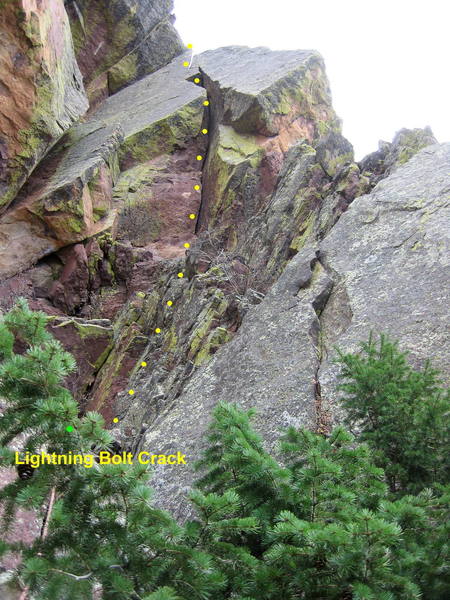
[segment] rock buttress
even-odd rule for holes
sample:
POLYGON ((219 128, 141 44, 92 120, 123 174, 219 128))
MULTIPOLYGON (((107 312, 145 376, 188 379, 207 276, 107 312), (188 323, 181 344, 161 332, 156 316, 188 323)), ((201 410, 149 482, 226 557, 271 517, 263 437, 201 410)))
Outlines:
POLYGON ((10 204, 30 173, 47 151, 88 108, 81 75, 74 54, 70 28, 63 0, 21 1, 4 1, 0 3, 0 213, 10 204))

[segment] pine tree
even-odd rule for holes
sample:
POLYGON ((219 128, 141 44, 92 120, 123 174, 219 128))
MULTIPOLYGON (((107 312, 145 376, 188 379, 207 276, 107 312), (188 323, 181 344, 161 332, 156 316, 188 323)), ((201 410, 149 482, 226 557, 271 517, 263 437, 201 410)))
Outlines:
POLYGON ((450 390, 444 390, 436 372, 427 361, 422 370, 415 370, 407 361, 407 353, 399 351, 397 343, 381 334, 378 344, 371 335, 366 343, 361 344, 361 352, 357 354, 339 352, 339 362, 342 366, 340 377, 342 381, 340 388, 345 394, 341 402, 347 413, 346 425, 359 430, 358 438, 368 443, 377 454, 378 462, 386 471, 391 491, 400 490, 416 492, 435 483, 449 482, 450 468, 450 431, 449 426, 450 390))
MULTIPOLYGON (((23 596, 40 600, 81 600, 91 598, 95 588, 104 600, 271 600, 304 598, 322 600, 442 600, 450 596, 449 557, 449 489, 433 478, 434 490, 423 490, 415 496, 388 490, 383 469, 375 463, 373 451, 339 426, 328 438, 303 429, 290 428, 281 436, 279 452, 270 454, 250 423, 254 411, 244 412, 236 406, 219 403, 213 414, 207 448, 197 467, 203 473, 189 499, 197 516, 183 525, 152 505, 148 470, 144 465, 40 466, 31 477, 19 478, 1 490, 5 527, 13 520, 17 506, 34 507, 43 514, 42 533, 31 546, 1 542, 0 551, 17 550, 23 558, 18 574, 26 587, 23 596)), ((11 312, 0 318, 0 394, 6 405, 0 420, 1 455, 6 463, 14 464, 10 443, 20 435, 25 450, 90 453, 92 446, 114 452, 116 445, 96 412, 79 419, 75 402, 61 382, 74 367, 73 360, 46 330, 47 315, 32 312, 22 300, 11 312)), ((357 379, 356 391, 366 389, 360 373, 366 366, 346 359, 346 377, 357 379)), ((437 436, 428 430, 436 421, 419 417, 417 436, 435 440, 437 436)), ((367 385, 385 381, 373 360, 367 385)), ((395 379, 397 388, 412 378, 402 362, 403 376, 395 379)), ((406 489, 409 473, 407 460, 401 464, 406 489)), ((389 468, 387 455, 375 453, 378 462, 383 458, 389 468)), ((426 389, 435 389, 429 379, 426 389)))
MULTIPOLYGON (((428 491, 418 495, 391 499, 382 469, 374 465, 372 453, 367 445, 355 444, 355 439, 342 428, 336 428, 327 439, 305 429, 289 428, 281 438, 279 461, 265 451, 261 437, 251 428, 252 410, 246 413, 234 406, 219 404, 215 410, 208 438, 209 445, 197 467, 205 472, 197 484, 203 492, 234 493, 240 499, 240 519, 255 519, 255 527, 251 532, 233 533, 224 539, 235 547, 245 546, 259 560, 253 581, 248 577, 246 592, 249 598, 273 600, 303 598, 326 600, 418 599, 423 593, 428 600, 443 600, 450 593, 448 540, 449 526, 449 490, 443 488, 435 495, 428 491)), ((217 555, 217 548, 209 547, 212 553, 217 555)))
MULTIPOLYGON (((30 479, 18 479, 2 489, 0 498, 3 502, 5 529, 11 523, 18 507, 33 507, 42 513, 45 532, 28 548, 23 543, 2 544, 2 551, 14 550, 21 553, 23 560, 19 575, 26 585, 26 592, 37 598, 77 600, 92 597, 93 588, 100 587, 104 599, 118 600, 141 597, 145 592, 154 592, 162 598, 195 592, 206 599, 224 587, 225 580, 219 569, 212 567, 209 555, 202 550, 190 529, 188 533, 167 514, 152 507, 150 503, 151 491, 148 486, 149 473, 146 467, 140 464, 111 466, 95 464, 92 468, 76 465, 41 465, 30 479), (167 589, 171 583, 173 592, 167 589)), ((113 440, 105 429, 102 416, 90 412, 80 420, 76 403, 60 382, 75 366, 73 359, 45 329, 48 319, 45 314, 30 311, 26 302, 21 299, 11 311, 0 319, 0 395, 7 405, 0 420, 0 452, 5 464, 14 464, 14 454, 7 444, 21 436, 24 451, 89 454, 92 446, 100 450, 113 448, 113 440)))

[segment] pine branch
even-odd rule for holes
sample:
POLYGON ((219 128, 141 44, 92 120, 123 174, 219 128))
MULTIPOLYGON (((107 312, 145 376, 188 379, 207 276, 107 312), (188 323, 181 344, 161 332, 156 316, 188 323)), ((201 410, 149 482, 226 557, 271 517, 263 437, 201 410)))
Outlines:
POLYGON ((93 575, 93 572, 90 572, 84 575, 79 576, 59 569, 52 568, 48 570, 55 572, 66 575, 78 581, 80 581, 88 579, 93 575))
MULTIPOLYGON (((48 533, 48 528, 56 497, 56 489, 54 486, 51 490, 50 495, 48 506, 44 517, 39 538, 39 541, 43 541, 46 537, 48 533)), ((19 600, 27 600, 30 589, 30 587, 26 586, 20 595, 19 600)))

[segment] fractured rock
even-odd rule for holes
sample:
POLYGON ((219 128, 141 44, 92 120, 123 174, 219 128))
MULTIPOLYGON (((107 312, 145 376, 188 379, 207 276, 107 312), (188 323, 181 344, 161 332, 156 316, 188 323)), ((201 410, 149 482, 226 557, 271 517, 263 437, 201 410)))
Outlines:
POLYGON ((76 372, 66 377, 65 384, 77 400, 81 401, 86 390, 94 383, 96 374, 105 361, 113 346, 113 330, 111 324, 108 320, 86 320, 77 318, 59 317, 53 317, 48 326, 50 332, 59 340, 66 350, 72 354, 76 360, 77 364, 76 372))
POLYGON ((74 55, 69 22, 64 7, 63 0, 17 0, 17 2, 2 2, 0 15, 0 209, 10 204, 30 173, 46 152, 87 109, 88 105, 80 73, 74 55))
MULTIPOLYGON (((335 420, 339 420, 339 395, 336 390, 337 368, 333 361, 335 343, 344 351, 357 351, 359 342, 367 339, 370 331, 386 333, 399 341, 401 350, 410 350, 416 367, 432 356, 433 364, 445 370, 445 379, 450 377, 442 349, 449 344, 446 291, 449 285, 448 243, 449 239, 450 144, 428 146, 377 185, 371 194, 357 198, 318 246, 304 247, 289 261, 283 273, 261 303, 248 312, 233 339, 219 348, 210 360, 185 378, 184 390, 150 412, 145 401, 156 388, 155 375, 135 377, 136 400, 124 407, 124 425, 131 424, 136 431, 141 417, 151 425, 137 445, 141 448, 162 452, 178 450, 186 454, 190 465, 199 457, 213 407, 220 400, 235 402, 244 408, 257 407, 256 429, 262 433, 267 447, 273 449, 280 428, 289 424, 320 427, 325 412, 331 411, 335 420)), ((184 497, 195 476, 190 466, 173 469, 158 465, 152 481, 158 503, 171 510, 181 519, 189 518, 184 497)), ((163 387, 169 378, 166 374, 159 385, 163 387)))
MULTIPOLYGON (((186 80, 187 74, 180 59, 176 59, 172 64, 126 88, 108 99, 97 112, 84 123, 72 129, 35 172, 10 209, 0 220, 0 277, 11 276, 61 247, 84 240, 112 226, 115 216, 112 191, 119 174, 118 158, 124 170, 180 148, 184 148, 199 135, 202 125, 205 90, 186 80)), ((122 198, 116 196, 117 204, 122 205, 122 198)))
POLYGON ((111 210, 112 188, 117 175, 116 151, 123 135, 119 126, 105 126, 94 131, 81 124, 77 130, 70 133, 70 139, 78 138, 74 145, 57 147, 33 174, 11 207, 0 219, 0 277, 8 277, 27 268, 43 257, 66 245, 81 241, 111 226, 115 215, 111 210))
POLYGON ((405 163, 420 150, 424 147, 438 143, 429 127, 423 129, 402 129, 396 133, 392 143, 380 141, 378 150, 366 156, 360 161, 359 166, 362 172, 366 173, 370 180, 372 186, 376 185, 380 180, 388 176, 399 166, 405 163))
POLYGON ((355 196, 365 190, 358 166, 353 162, 353 147, 341 134, 339 120, 333 110, 323 60, 316 51, 271 51, 265 48, 228 47, 200 54, 198 60, 204 84, 211 99, 211 141, 203 176, 202 206, 198 231, 213 230, 228 250, 243 255, 255 270, 266 270, 265 287, 271 284, 281 272, 288 259, 306 244, 324 235, 355 196), (326 204, 326 215, 320 215, 322 204, 326 204))
POLYGON ((163 67, 178 55, 183 53, 185 49, 177 32, 173 26, 173 0, 141 0, 137 3, 133 0, 68 0, 67 7, 71 24, 77 58, 87 89, 92 104, 143 77, 163 67))

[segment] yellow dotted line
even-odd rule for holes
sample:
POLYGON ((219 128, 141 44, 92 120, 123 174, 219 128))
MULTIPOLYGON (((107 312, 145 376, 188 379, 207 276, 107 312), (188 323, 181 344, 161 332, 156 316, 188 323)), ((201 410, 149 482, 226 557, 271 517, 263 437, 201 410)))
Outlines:
MULTIPOLYGON (((184 61, 183 64, 183 66, 187 68, 190 67, 190 61, 184 61)), ((189 49, 193 49, 193 46, 190 42, 188 45, 187 43, 187 48, 189 49)))
MULTIPOLYGON (((188 216, 190 220, 195 220, 197 215, 191 212, 188 216)), ((202 185, 196 184, 192 187, 196 191, 200 191, 202 185)), ((194 84, 200 84, 202 80, 198 77, 194 77, 194 84)), ((183 65, 185 68, 189 68, 191 62, 187 61, 183 61, 183 65)), ((184 272, 178 272, 176 276, 180 279, 184 278, 184 272)), ((208 134, 209 132, 207 128, 203 128, 200 132, 204 135, 208 134)), ((165 303, 169 307, 173 306, 173 300, 169 300, 165 303)), ((146 296, 146 294, 142 292, 137 292, 137 295, 142 298, 146 296)), ((202 161, 204 157, 201 155, 197 155, 196 158, 197 161, 202 161)), ((135 395, 135 390, 131 389, 127 392, 131 396, 135 395)), ((209 100, 205 100, 202 104, 206 107, 210 105, 209 100)), ((162 330, 158 327, 154 329, 156 334, 160 334, 162 330)), ((186 249, 190 248, 190 242, 186 242, 183 244, 186 249)), ((143 361, 140 364, 141 367, 147 367, 147 362, 143 361)), ((113 423, 118 423, 119 419, 117 417, 113 418, 113 423)), ((192 49, 194 45, 190 44, 186 44, 188 49, 192 49)))

